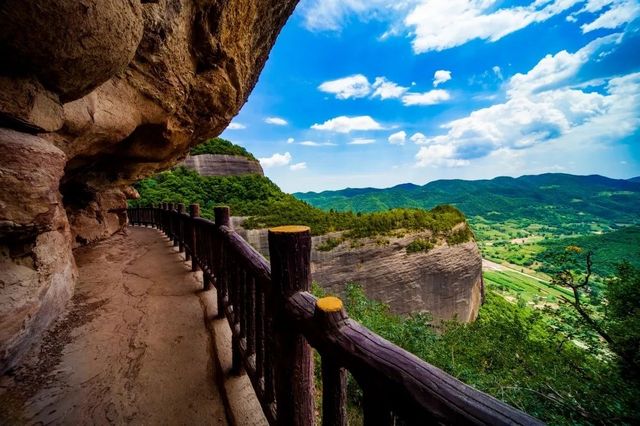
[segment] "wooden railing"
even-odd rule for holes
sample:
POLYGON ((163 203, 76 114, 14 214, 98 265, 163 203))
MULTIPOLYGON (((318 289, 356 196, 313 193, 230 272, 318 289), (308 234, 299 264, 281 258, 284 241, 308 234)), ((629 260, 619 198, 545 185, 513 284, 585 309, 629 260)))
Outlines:
POLYGON ((191 205, 187 215, 183 205, 163 203, 159 208, 128 208, 129 224, 155 227, 165 233, 192 264, 192 270, 202 269, 205 289, 216 287, 219 313, 227 319, 232 331, 233 370, 239 375, 243 369, 250 379, 268 421, 273 425, 312 425, 315 421, 312 345, 321 356, 322 378, 322 425, 346 425, 346 370, 351 373, 363 390, 363 412, 365 425, 432 424, 535 425, 540 421, 467 385, 375 334, 348 317, 339 299, 332 297, 317 299, 309 293, 311 281, 310 270, 311 235, 307 227, 296 226, 273 228, 268 233, 270 262, 266 260, 230 227, 230 213, 227 207, 214 208, 215 222, 201 218, 198 205, 191 205))

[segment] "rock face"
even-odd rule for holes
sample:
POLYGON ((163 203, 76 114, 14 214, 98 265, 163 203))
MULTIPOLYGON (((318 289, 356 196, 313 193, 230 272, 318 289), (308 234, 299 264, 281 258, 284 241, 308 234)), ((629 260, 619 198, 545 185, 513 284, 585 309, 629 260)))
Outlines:
POLYGON ((76 267, 71 251, 71 233, 58 188, 58 183, 63 174, 66 158, 63 152, 43 139, 11 130, 0 129, 0 157, 2 164, 0 171, 0 261, 0 370, 5 371, 28 349, 30 342, 55 318, 71 295, 76 276, 76 267))
POLYGON ((238 176, 251 174, 264 175, 263 169, 258 161, 254 161, 248 158, 239 156, 208 154, 202 154, 194 156, 188 156, 182 164, 184 166, 195 171, 202 176, 238 176))
POLYGON ((0 178, 1 182, 0 203, 0 372, 13 365, 21 352, 54 317, 72 293, 76 273, 71 247, 108 236, 125 225, 123 210, 127 197, 136 196, 125 188, 131 182, 177 164, 196 143, 219 134, 243 105, 254 86, 278 34, 298 0, 82 0, 6 0, 0 3, 0 114, 0 178))
MULTIPOLYGON (((317 250, 329 238, 335 238, 340 235, 317 236, 312 238, 312 279, 330 293, 343 295, 346 284, 353 282, 361 284, 369 297, 387 303, 393 312, 403 314, 429 311, 435 320, 455 319, 468 323, 476 319, 483 298, 482 263, 481 256, 475 241, 449 247, 444 243, 425 253, 406 253, 406 246, 417 238, 429 237, 428 233, 416 233, 398 237, 362 239, 356 244, 346 241, 330 251, 317 250)), ((244 230, 241 226, 242 218, 233 218, 233 225, 240 235, 264 255, 268 255, 268 245, 267 230, 244 230)))

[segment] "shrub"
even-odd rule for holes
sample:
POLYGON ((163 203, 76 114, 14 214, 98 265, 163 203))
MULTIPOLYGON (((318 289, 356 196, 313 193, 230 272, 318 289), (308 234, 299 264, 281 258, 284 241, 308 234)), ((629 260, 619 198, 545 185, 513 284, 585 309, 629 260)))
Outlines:
POLYGON ((424 239, 418 238, 410 243, 406 248, 406 252, 409 253, 427 252, 432 249, 434 245, 431 241, 424 239))

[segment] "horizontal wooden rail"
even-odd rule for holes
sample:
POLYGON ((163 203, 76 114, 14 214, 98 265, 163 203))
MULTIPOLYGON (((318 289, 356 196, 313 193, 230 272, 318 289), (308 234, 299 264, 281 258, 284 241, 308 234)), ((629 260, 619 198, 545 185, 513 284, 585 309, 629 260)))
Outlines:
POLYGON ((318 300, 308 292, 311 283, 310 268, 311 237, 307 227, 282 227, 269 230, 270 263, 231 228, 229 208, 221 207, 214 209, 215 222, 199 217, 200 211, 197 205, 190 206, 188 215, 182 205, 163 203, 160 207, 137 207, 127 209, 131 225, 149 226, 160 229, 192 264, 192 270, 202 269, 205 290, 213 285, 218 293, 218 315, 226 318, 232 331, 233 370, 237 373, 246 371, 270 425, 309 425, 315 422, 312 345, 321 355, 323 384, 322 415, 323 425, 346 425, 346 371, 350 372, 363 390, 364 425, 420 424, 537 425, 539 420, 467 385, 377 335, 348 317, 339 299, 331 297, 318 300))

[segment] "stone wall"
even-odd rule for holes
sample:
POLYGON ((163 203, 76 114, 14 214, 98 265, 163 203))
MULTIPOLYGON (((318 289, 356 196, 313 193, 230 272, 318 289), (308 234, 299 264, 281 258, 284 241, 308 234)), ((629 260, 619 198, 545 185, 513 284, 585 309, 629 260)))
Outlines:
POLYGON ((72 252, 72 246, 92 242, 112 234, 125 225, 126 198, 133 196, 126 185, 179 163, 197 142, 219 135, 246 101, 255 84, 279 32, 293 10, 298 0, 81 0, 3 0, 0 7, 0 233, 0 373, 17 363, 20 354, 61 311, 73 292, 76 272, 72 252))

